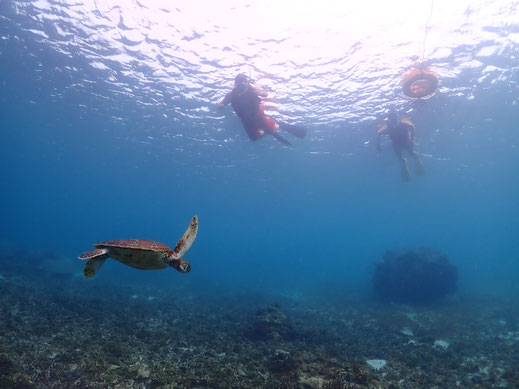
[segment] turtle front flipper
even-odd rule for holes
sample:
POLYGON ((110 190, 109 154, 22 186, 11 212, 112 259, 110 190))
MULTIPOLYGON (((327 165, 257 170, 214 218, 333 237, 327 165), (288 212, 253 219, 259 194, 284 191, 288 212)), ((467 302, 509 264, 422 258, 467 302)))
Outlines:
POLYGON ((82 254, 78 257, 78 259, 85 260, 94 258, 102 256, 106 254, 107 250, 105 249, 95 249, 90 251, 89 251, 82 254))
POLYGON ((84 268, 84 273, 85 277, 92 277, 99 269, 103 265, 105 261, 108 257, 106 249, 95 249, 82 254, 78 258, 82 260, 88 260, 84 268))
POLYGON ((89 278, 93 276, 100 268, 104 263, 108 257, 107 255, 100 255, 102 256, 95 257, 87 261, 84 267, 84 268, 83 272, 85 277, 89 278))
POLYGON ((186 231, 176 245, 171 256, 175 259, 179 259, 189 250, 196 238, 198 229, 198 217, 194 216, 191 221, 186 231))

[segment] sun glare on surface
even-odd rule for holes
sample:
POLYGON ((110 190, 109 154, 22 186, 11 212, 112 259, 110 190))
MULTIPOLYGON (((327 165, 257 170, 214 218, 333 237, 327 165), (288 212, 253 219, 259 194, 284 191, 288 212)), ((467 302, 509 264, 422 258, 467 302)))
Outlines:
MULTIPOLYGON (((156 0, 149 2, 130 0, 63 0, 58 3, 47 0, 37 0, 33 2, 15 2, 17 12, 29 16, 33 22, 29 31, 42 39, 42 43, 74 59, 85 59, 86 65, 98 70, 97 76, 125 94, 146 90, 161 96, 163 87, 170 95, 210 106, 214 98, 228 88, 237 73, 244 72, 263 87, 275 90, 281 96, 293 96, 291 110, 307 111, 308 96, 313 96, 313 110, 322 109, 318 102, 327 97, 360 112, 360 104, 378 106, 377 98, 393 96, 404 75, 423 60, 432 65, 442 80, 456 78, 467 69, 483 68, 484 59, 491 53, 503 53, 517 43, 515 3, 508 0, 396 0, 392 1, 364 0, 355 2, 335 0, 304 1, 288 0, 241 1, 237 0, 202 1, 180 0, 156 0)), ((504 79, 512 66, 493 64, 497 78, 504 79)))
MULTIPOLYGON (((257 61, 264 63, 275 63, 291 61, 298 66, 318 58, 334 60, 359 43, 363 46, 362 56, 357 60, 372 61, 383 54, 389 61, 418 56, 426 49, 425 56, 454 40, 451 27, 477 24, 482 12, 474 12, 485 8, 487 14, 495 13, 503 4, 466 0, 395 0, 390 2, 375 0, 352 2, 336 0, 322 0, 313 2, 268 0, 260 2, 248 2, 229 0, 194 2, 186 0, 171 1, 159 0, 148 3, 141 3, 131 0, 93 0, 80 3, 70 1, 68 7, 79 11, 81 17, 103 27, 101 32, 92 27, 88 33, 109 43, 122 37, 123 44, 136 45, 146 38, 162 42, 162 48, 176 49, 180 42, 188 50, 203 52, 206 45, 218 50, 207 52, 207 59, 220 62, 225 66, 242 61, 244 57, 255 57, 257 61), (259 45, 263 42, 275 43, 272 47, 274 53, 261 52, 259 45), (423 46, 427 24, 428 30, 427 48, 423 46)), ((44 0, 34 3, 37 8, 51 8, 51 4, 44 0)), ((137 48, 144 52, 150 48, 146 44, 137 48)))

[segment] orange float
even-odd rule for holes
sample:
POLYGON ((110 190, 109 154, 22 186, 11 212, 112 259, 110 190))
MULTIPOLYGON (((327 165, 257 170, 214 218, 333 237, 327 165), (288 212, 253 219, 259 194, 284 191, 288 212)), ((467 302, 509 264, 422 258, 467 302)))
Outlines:
POLYGON ((403 77, 402 86, 404 94, 412 98, 420 98, 427 97, 433 95, 436 91, 439 82, 437 74, 429 70, 419 69, 421 68, 416 68, 408 73, 403 77))

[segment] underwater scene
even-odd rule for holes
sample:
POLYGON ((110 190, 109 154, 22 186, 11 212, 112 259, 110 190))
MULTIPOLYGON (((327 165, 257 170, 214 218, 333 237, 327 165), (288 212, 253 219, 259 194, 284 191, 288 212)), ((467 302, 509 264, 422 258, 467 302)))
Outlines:
POLYGON ((379 389, 519 388, 519 10, 519 0, 280 1, 2 0, 0 4, 0 221, 0 388, 110 388, 121 389, 226 388, 379 389))

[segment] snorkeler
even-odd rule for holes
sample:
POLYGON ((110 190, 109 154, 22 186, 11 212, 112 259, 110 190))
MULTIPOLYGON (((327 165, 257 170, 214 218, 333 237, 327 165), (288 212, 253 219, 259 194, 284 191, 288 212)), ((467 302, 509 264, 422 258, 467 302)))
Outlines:
POLYGON ((280 128, 300 138, 304 138, 307 132, 306 128, 281 122, 276 123, 275 121, 267 117, 264 112, 265 106, 263 105, 261 97, 266 97, 266 92, 260 90, 251 84, 249 78, 244 74, 238 74, 235 78, 235 87, 225 97, 219 104, 219 108, 222 109, 230 102, 234 110, 239 117, 248 135, 253 142, 263 137, 266 133, 270 134, 285 145, 292 144, 278 133, 278 129, 280 128))
POLYGON ((415 127, 409 118, 400 118, 395 111, 390 111, 387 116, 385 122, 379 127, 377 137, 377 148, 378 152, 381 152, 381 137, 385 134, 389 135, 394 150, 401 163, 401 176, 403 181, 409 181, 411 177, 408 167, 407 160, 403 155, 403 151, 406 150, 415 160, 416 175, 425 175, 425 169, 418 153, 414 151, 415 139, 414 137, 415 127))

